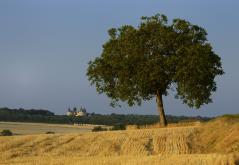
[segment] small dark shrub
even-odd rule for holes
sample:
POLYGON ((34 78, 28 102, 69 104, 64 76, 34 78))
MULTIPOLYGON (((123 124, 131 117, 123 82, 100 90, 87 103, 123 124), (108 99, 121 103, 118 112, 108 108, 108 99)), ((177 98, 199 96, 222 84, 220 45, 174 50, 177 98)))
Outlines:
POLYGON ((47 134, 54 134, 56 133, 52 131, 48 131, 48 132, 45 133, 47 134))
POLYGON ((125 130, 126 128, 127 127, 123 124, 118 124, 114 125, 111 129, 112 130, 125 130))
POLYGON ((0 134, 0 135, 5 136, 12 136, 14 134, 9 130, 3 130, 0 134))
POLYGON ((106 131, 108 130, 105 128, 100 127, 102 126, 97 126, 93 128, 92 131, 93 132, 106 131))

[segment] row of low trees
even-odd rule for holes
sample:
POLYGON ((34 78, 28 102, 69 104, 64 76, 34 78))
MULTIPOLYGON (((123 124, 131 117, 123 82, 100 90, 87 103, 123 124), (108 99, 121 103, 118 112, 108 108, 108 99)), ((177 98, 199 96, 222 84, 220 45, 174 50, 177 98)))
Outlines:
POLYGON ((50 116, 54 116, 54 113, 50 111, 46 110, 38 109, 31 109, 27 110, 22 108, 16 109, 10 109, 6 107, 2 108, 0 108, 0 111, 2 115, 6 114, 7 116, 7 114, 16 115, 35 115, 50 116))
MULTIPOLYGON (((140 115, 130 114, 126 115, 118 114, 112 114, 106 115, 91 113, 89 115, 80 117, 73 116, 59 115, 54 115, 51 111, 46 111, 49 113, 39 113, 43 111, 41 110, 34 110, 35 113, 28 113, 28 110, 21 110, 4 108, 0 108, 0 121, 26 122, 52 123, 67 124, 71 124, 75 123, 80 124, 86 124, 107 125, 115 125, 120 124, 125 125, 129 125, 133 124, 138 125, 153 124, 159 122, 159 119, 157 115, 140 115)), ((174 116, 167 116, 169 122, 172 123, 178 122, 183 120, 187 120, 191 119, 196 120, 207 120, 211 118, 200 117, 196 117, 174 116)))

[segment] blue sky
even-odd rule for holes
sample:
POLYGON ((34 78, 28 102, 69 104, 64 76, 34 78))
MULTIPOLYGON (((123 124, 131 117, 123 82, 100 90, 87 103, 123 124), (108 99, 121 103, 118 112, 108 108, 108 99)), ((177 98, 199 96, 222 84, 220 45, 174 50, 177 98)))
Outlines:
POLYGON ((0 0, 0 107, 6 106, 12 108, 37 108, 48 109, 58 114, 63 114, 68 107, 77 106, 84 106, 89 112, 104 113, 127 113, 150 114, 157 114, 155 100, 143 103, 141 107, 136 106, 130 109, 126 104, 120 109, 114 109, 109 106, 109 100, 106 96, 97 94, 94 87, 90 85, 85 75, 88 61, 93 59, 101 54, 102 48, 102 44, 108 39, 107 30, 112 27, 118 27, 125 24, 137 26, 141 16, 151 16, 157 13, 162 13, 167 15, 170 20, 174 18, 182 18, 205 28, 208 33, 208 39, 212 44, 216 53, 220 55, 226 74, 217 78, 218 90, 213 96, 214 103, 204 106, 198 110, 190 109, 179 100, 175 100, 173 96, 168 96, 164 98, 165 108, 167 114, 181 115, 191 115, 213 116, 228 113, 239 113, 238 104, 239 83, 238 64, 239 58, 238 54, 239 50, 239 20, 239 1, 235 0, 203 0, 199 1, 189 0, 122 0, 118 1, 100 0, 43 0, 39 1, 35 0, 0 0))

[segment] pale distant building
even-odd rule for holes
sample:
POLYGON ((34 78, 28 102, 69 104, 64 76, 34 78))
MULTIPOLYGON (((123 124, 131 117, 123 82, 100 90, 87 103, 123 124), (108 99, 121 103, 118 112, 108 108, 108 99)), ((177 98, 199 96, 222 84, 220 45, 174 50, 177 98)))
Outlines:
POLYGON ((85 116, 86 114, 84 112, 80 111, 78 111, 75 116, 85 116))
POLYGON ((67 116, 75 116, 79 117, 84 116, 87 114, 86 111, 86 109, 81 107, 80 109, 79 107, 79 111, 77 108, 73 108, 73 110, 69 109, 68 110, 66 113, 67 116))
POLYGON ((73 116, 73 113, 71 111, 67 111, 66 114, 68 116, 73 116))

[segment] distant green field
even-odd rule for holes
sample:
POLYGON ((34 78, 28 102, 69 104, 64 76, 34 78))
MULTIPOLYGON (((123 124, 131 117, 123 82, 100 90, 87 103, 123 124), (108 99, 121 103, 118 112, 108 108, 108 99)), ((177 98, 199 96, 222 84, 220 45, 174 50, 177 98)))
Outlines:
POLYGON ((12 122, 0 122, 0 132, 3 130, 7 129, 13 132, 13 134, 17 135, 21 135, 40 134, 44 134, 47 132, 62 133, 60 134, 70 133, 74 133, 89 132, 95 126, 93 125, 79 125, 81 126, 75 125, 57 124, 50 124, 34 123, 30 123, 12 122))

